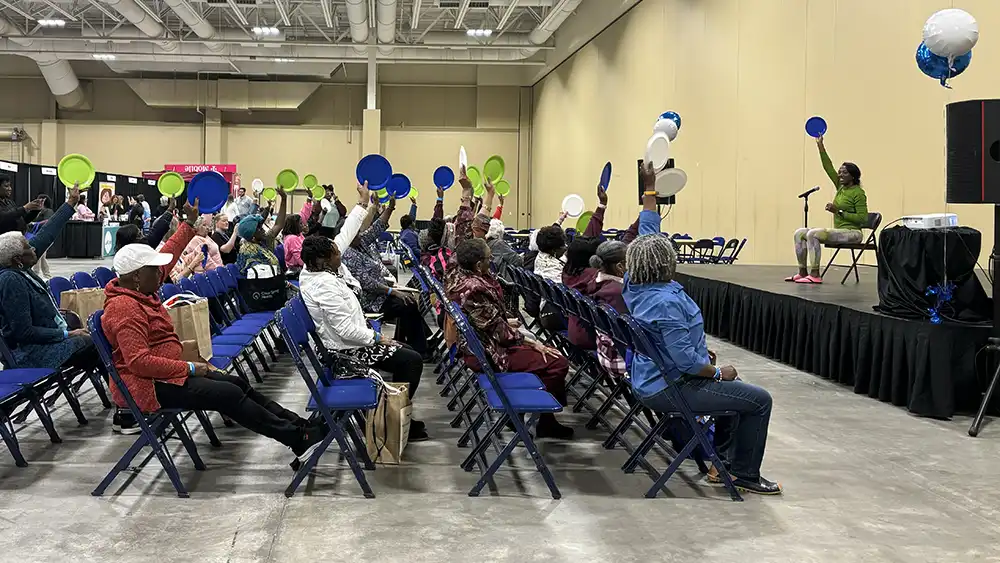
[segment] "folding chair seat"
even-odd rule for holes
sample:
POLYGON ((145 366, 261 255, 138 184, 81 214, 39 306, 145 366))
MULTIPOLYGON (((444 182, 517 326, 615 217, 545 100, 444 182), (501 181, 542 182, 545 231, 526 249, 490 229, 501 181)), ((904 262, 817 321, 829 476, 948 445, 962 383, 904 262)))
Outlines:
MULTIPOLYGON (((499 372, 495 374, 498 381, 503 389, 524 389, 545 390, 544 384, 535 374, 524 372, 499 372)), ((492 384, 489 379, 485 374, 481 373, 476 376, 480 387, 485 390, 493 390, 492 384)))
POLYGON ((96 288, 104 287, 88 272, 77 272, 72 275, 71 281, 77 289, 96 288))
MULTIPOLYGON (((141 469, 155 456, 167 474, 178 496, 186 499, 189 494, 181 478, 167 444, 167 440, 175 436, 180 440, 193 461, 196 470, 205 470, 205 466, 198 453, 196 445, 186 427, 181 415, 189 411, 178 409, 161 409, 152 413, 144 413, 140 409, 114 366, 111 347, 103 331, 102 324, 103 311, 97 311, 89 318, 88 327, 99 354, 111 379, 118 388, 140 429, 135 441, 110 471, 92 492, 92 496, 101 496, 120 473, 127 470, 132 466, 132 462, 143 448, 149 445, 151 452, 137 465, 141 469)), ((207 416, 202 411, 191 411, 201 423, 212 445, 217 447, 221 445, 207 416)))
POLYGON ((111 281, 117 277, 113 270, 103 266, 99 266, 94 270, 93 275, 100 285, 101 287, 105 287, 111 281))
MULTIPOLYGON (((562 411, 562 406, 551 394, 533 389, 513 389, 505 388, 504 391, 514 412, 521 414, 526 413, 555 413, 562 411)), ((496 391, 491 388, 485 391, 489 407, 495 410, 501 410, 505 408, 502 401, 496 391)))
POLYGON ((25 405, 35 412, 47 433, 52 443, 62 443, 61 439, 56 431, 42 395, 46 381, 56 374, 55 370, 35 369, 22 369, 8 368, 1 371, 2 381, 0 385, 0 435, 19 468, 29 465, 22 455, 16 435, 16 430, 10 416, 15 411, 25 405))

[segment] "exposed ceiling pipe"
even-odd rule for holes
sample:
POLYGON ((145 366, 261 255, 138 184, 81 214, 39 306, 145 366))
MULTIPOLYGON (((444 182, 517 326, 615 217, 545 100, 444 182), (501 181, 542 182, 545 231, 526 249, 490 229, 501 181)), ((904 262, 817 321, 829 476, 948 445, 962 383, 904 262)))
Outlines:
MULTIPOLYGON (((560 0, 556 6, 550 11, 546 17, 529 35, 529 41, 535 45, 544 45, 562 24, 576 9, 582 2, 582 0, 560 0)), ((524 49, 524 58, 532 56, 539 50, 533 47, 524 49)))
MULTIPOLYGON (((153 41, 142 29, 126 25, 122 25, 106 32, 98 31, 88 27, 82 29, 80 35, 85 38, 101 43, 112 42, 118 42, 127 43, 135 41, 151 41, 165 49, 170 50, 183 43, 210 43, 199 39, 182 41, 175 39, 160 41, 153 41)), ((285 39, 285 30, 279 30, 279 34, 250 38, 241 29, 226 28, 217 30, 211 43, 231 43, 235 42, 251 44, 272 44, 279 47, 285 39)), ((55 36, 51 39, 60 39, 55 36)))
MULTIPOLYGON (((205 40, 210 40, 217 37, 217 33, 213 26, 208 22, 185 0, 163 0, 193 32, 199 37, 205 40)), ((224 49, 223 45, 209 43, 208 48, 218 53, 224 49)))
MULTIPOLYGON (((175 44, 170 40, 171 36, 163 26, 151 17, 142 7, 137 4, 136 0, 101 0, 124 17, 149 38, 158 39, 157 45, 167 50, 171 50, 175 44)), ((82 28, 86 31, 86 27, 82 28)))
MULTIPOLYGON (((68 61, 51 54, 45 53, 44 49, 39 52, 22 55, 34 60, 38 66, 41 73, 60 107, 67 109, 78 109, 86 106, 87 99, 76 75, 68 61)), ((17 35, 22 35, 22 31, 4 18, 0 16, 0 36, 17 35)), ((22 37, 8 39, 26 50, 36 48, 36 40, 22 37)))
MULTIPOLYGON (((359 45, 363 45, 368 42, 370 25, 368 13, 367 0, 346 0, 346 4, 350 34, 352 42, 359 45)), ((367 47, 354 47, 357 54, 362 56, 367 54, 367 47)))
POLYGON ((385 45, 392 45, 395 41, 395 31, 397 20, 397 0, 377 0, 376 16, 377 20, 377 27, 376 29, 379 46, 379 53, 382 55, 389 55, 393 52, 393 48, 385 45))

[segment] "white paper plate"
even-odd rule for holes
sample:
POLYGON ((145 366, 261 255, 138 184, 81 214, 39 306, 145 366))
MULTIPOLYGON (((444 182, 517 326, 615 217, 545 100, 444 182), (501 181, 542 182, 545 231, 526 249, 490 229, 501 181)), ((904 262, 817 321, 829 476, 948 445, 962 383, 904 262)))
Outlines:
POLYGON ((257 178, 252 181, 252 188, 253 192, 259 194, 264 188, 264 184, 262 180, 257 178))
POLYGON ((656 176, 655 190, 658 197, 668 197, 676 194, 685 187, 687 180, 687 174, 682 169, 676 168, 670 168, 659 172, 656 176))
POLYGON ((660 171, 665 168, 670 157, 670 140, 666 134, 657 132, 653 134, 647 143, 645 157, 647 161, 652 163, 654 170, 660 171))
POLYGON ((585 208, 585 203, 582 197, 576 194, 570 194, 563 199, 562 206, 562 210, 566 212, 571 217, 577 217, 581 215, 585 208))
POLYGON ((460 146, 459 157, 459 164, 460 168, 463 167, 468 167, 468 159, 467 155, 466 150, 464 146, 460 146))

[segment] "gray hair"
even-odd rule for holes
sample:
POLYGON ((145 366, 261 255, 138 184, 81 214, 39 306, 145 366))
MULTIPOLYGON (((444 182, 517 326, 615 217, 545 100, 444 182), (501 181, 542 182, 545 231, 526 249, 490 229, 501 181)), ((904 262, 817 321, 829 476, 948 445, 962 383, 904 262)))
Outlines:
POLYGON ((5 267, 11 267, 14 258, 20 256, 24 251, 24 244, 26 240, 24 236, 19 232, 15 231, 0 234, 0 266, 5 267))
POLYGON ((623 242, 615 240, 610 240, 601 243, 597 248, 595 254, 590 258, 589 263, 591 267, 604 271, 606 267, 625 261, 627 245, 623 242))
POLYGON ((207 214, 199 215, 195 222, 194 227, 195 230, 205 225, 208 221, 212 220, 211 227, 214 228, 214 218, 215 216, 207 214))
POLYGON ((486 235, 486 240, 501 239, 504 233, 504 224, 502 220, 496 219, 491 219, 489 228, 486 235))
POLYGON ((676 273, 677 255, 672 242, 666 237, 660 234, 651 234, 638 237, 628 246, 626 253, 626 265, 630 282, 638 284, 645 284, 672 281, 676 273))

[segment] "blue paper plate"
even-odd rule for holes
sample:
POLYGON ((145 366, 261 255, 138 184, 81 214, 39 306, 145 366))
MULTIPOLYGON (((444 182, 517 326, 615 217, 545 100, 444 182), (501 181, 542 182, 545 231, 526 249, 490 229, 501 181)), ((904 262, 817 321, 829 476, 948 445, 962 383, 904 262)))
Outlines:
POLYGON ((397 199, 402 199, 407 197, 410 191, 411 183, 409 179, 405 174, 395 173, 390 178, 386 186, 388 193, 397 199))
POLYGON ((612 171, 612 165, 610 161, 605 164, 600 178, 599 185, 606 191, 609 187, 612 171))
POLYGON ((454 172, 447 166, 440 166, 434 172, 433 177, 434 185, 442 190, 446 190, 454 184, 455 176, 454 172))
POLYGON ((815 116, 808 119, 805 125, 805 129, 808 135, 815 138, 818 138, 824 135, 827 130, 827 124, 823 118, 818 116, 815 116))
POLYGON ((203 214, 215 213, 222 209, 230 193, 230 185, 220 173, 213 171, 204 171, 195 175, 189 183, 187 192, 188 202, 193 205, 196 197, 199 201, 199 212, 203 214))
POLYGON ((356 170, 356 174, 359 184, 363 184, 367 180, 369 189, 375 190, 384 186, 388 181, 392 175, 392 169, 388 160, 380 154, 369 154, 361 159, 358 164, 356 170))

